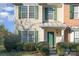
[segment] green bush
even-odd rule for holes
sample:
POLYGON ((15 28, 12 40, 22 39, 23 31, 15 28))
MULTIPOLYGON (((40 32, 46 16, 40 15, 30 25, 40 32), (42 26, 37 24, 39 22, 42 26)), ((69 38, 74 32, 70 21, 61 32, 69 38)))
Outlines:
POLYGON ((62 42, 58 42, 60 43, 57 43, 56 47, 60 47, 60 46, 66 49, 68 48, 68 43, 62 42))
POLYGON ((36 47, 34 46, 37 44, 33 43, 26 43, 25 45, 24 43, 23 50, 28 51, 36 51, 36 47))
POLYGON ((79 43, 74 44, 76 45, 75 48, 76 46, 76 51, 79 52, 79 43))
POLYGON ((79 46, 76 46, 76 51, 79 52, 79 46))
POLYGON ((42 52, 42 55, 49 55, 49 47, 48 43, 44 42, 39 42, 37 45, 37 52, 38 50, 41 54, 42 52))
POLYGON ((42 46, 47 45, 48 45, 47 42, 39 42, 39 44, 38 42, 36 46, 37 50, 40 50, 42 46))
POLYGON ((58 55, 63 56, 66 48, 68 48, 65 46, 67 46, 64 42, 60 42, 58 43, 57 43, 56 47, 57 53, 58 55))
POLYGON ((4 42, 4 46, 7 51, 9 51, 16 50, 17 46, 17 43, 20 41, 18 40, 16 35, 7 35, 5 38, 4 42))
POLYGON ((76 45, 78 44, 73 43, 69 43, 69 47, 70 51, 76 51, 76 45))
POLYGON ((15 45, 17 45, 16 50, 19 51, 23 51, 23 43, 19 42, 15 45))
POLYGON ((42 46, 40 50, 40 51, 42 54, 43 55, 49 55, 49 47, 47 46, 42 46))
POLYGON ((57 49, 57 53, 59 56, 63 56, 64 54, 65 49, 61 47, 58 47, 57 49))
POLYGON ((0 45, 3 45, 4 43, 4 38, 1 38, 0 36, 0 45))

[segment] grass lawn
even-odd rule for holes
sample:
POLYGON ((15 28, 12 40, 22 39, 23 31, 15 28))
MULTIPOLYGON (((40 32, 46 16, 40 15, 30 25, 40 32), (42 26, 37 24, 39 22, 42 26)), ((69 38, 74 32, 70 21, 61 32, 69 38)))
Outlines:
POLYGON ((0 44, 0 56, 42 56, 41 53, 36 52, 38 51, 30 52, 24 51, 18 52, 12 51, 14 52, 7 52, 2 44, 1 46, 0 44))

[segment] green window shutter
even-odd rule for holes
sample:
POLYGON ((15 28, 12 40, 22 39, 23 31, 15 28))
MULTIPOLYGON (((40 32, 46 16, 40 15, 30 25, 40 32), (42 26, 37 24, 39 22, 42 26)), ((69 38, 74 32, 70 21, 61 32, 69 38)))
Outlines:
POLYGON ((35 43, 38 43, 38 31, 35 31, 35 43))
POLYGON ((38 6, 35 6, 35 19, 38 19, 39 11, 38 6))
POLYGON ((72 4, 70 4, 70 19, 73 19, 74 17, 74 5, 72 4))
POLYGON ((57 7, 55 7, 54 12, 54 20, 57 20, 57 7))
POLYGON ((18 6, 18 13, 19 15, 18 14, 20 20, 21 18, 21 6, 22 5, 18 6))
POLYGON ((45 20, 48 21, 48 8, 45 8, 45 20))

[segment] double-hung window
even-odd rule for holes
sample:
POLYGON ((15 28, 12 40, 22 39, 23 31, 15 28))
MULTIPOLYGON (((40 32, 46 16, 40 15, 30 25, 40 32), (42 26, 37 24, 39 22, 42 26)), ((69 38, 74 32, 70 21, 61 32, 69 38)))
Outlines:
POLYGON ((24 18, 33 19, 31 18, 35 19, 38 19, 38 6, 32 6, 28 5, 26 6, 23 5, 19 6, 19 18, 24 18))
POLYGON ((38 6, 29 6, 29 18, 33 18, 37 19, 38 17, 38 6))
POLYGON ((52 8, 48 7, 48 19, 54 19, 54 8, 52 8))
POLYGON ((74 39, 75 43, 78 43, 79 41, 79 31, 74 31, 74 39))
POLYGON ((22 42, 33 42, 37 43, 38 41, 38 31, 22 31, 21 34, 21 38, 22 42))
POLYGON ((79 19, 79 5, 74 5, 74 19, 79 19))
POLYGON ((19 6, 19 18, 27 18, 27 6, 21 6, 23 5, 19 6))
POLYGON ((29 6, 29 18, 34 18, 35 11, 34 10, 34 6, 29 6))
POLYGON ((76 4, 70 4, 70 19, 79 19, 79 4, 74 5, 76 4))

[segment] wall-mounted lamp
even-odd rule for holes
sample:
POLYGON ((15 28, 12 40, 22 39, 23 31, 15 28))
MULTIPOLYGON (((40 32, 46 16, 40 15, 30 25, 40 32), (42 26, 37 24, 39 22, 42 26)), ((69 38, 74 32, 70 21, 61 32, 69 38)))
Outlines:
POLYGON ((58 30, 57 28, 56 31, 57 35, 59 31, 58 30))

